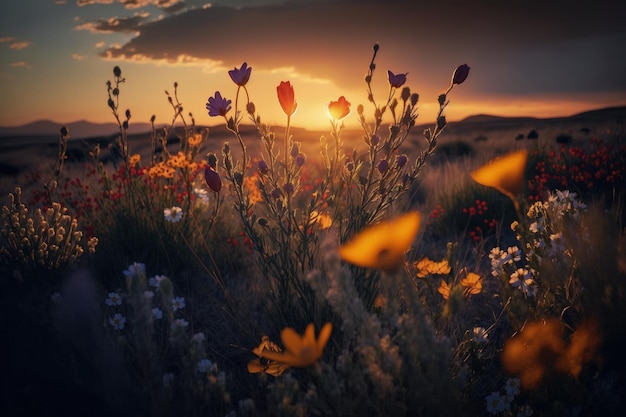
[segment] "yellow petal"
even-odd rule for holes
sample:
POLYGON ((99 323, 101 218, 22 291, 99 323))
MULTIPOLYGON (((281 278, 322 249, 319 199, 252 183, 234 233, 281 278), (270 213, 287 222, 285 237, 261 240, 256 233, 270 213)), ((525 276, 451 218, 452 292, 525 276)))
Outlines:
POLYGON ((286 350, 295 356, 299 356, 304 348, 303 339, 293 328, 288 327, 281 330, 281 339, 286 350))
POLYGON ((321 328, 317 344, 318 356, 322 356, 321 355, 330 337, 332 330, 332 325, 329 321, 321 328))
POLYGON ((393 219, 387 220, 365 228, 340 248, 340 256, 345 261, 361 267, 376 268, 385 271, 392 271, 398 268, 402 263, 405 253, 410 247, 419 228, 420 220, 420 214, 415 210, 393 219))
POLYGON ((528 150, 520 150, 495 159, 487 164, 472 172, 471 176, 473 180, 480 184, 495 188, 516 202, 516 197, 523 191, 525 183, 525 172, 528 155, 528 150))
POLYGON ((439 289, 438 287, 438 292, 442 295, 445 300, 448 300, 450 293, 450 288, 446 281, 444 280, 442 280, 439 289))

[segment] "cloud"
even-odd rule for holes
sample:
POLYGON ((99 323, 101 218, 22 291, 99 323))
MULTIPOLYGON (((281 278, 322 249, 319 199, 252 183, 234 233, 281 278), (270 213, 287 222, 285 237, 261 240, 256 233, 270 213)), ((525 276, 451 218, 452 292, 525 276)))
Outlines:
MULTIPOLYGON (((152 5, 160 8, 165 9, 173 7, 182 3, 184 8, 184 2, 180 0, 115 0, 117 3, 121 4, 126 8, 130 9, 139 8, 152 5)), ((76 3, 79 7, 96 4, 113 4, 114 0, 77 0, 76 3)))
POLYGON ((437 88, 446 88, 453 70, 459 64, 466 63, 472 68, 471 81, 466 88, 478 90, 484 93, 508 91, 512 93, 559 92, 575 90, 614 89, 626 90, 626 56, 614 53, 626 43, 626 28, 622 23, 624 6, 605 0, 597 0, 592 7, 575 7, 571 2, 530 0, 522 2, 444 0, 425 4, 403 0, 336 0, 293 2, 262 7, 229 7, 214 5, 208 8, 190 10, 155 21, 138 20, 101 21, 89 30, 134 31, 139 34, 120 47, 111 47, 101 53, 105 58, 146 62, 188 62, 191 56, 199 62, 220 62, 226 67, 239 66, 245 60, 258 71, 271 71, 280 68, 292 68, 297 73, 335 82, 338 86, 361 87, 374 42, 379 42, 382 48, 377 61, 381 67, 376 76, 384 79, 387 69, 397 72, 409 72, 410 83, 416 83, 419 91, 420 80, 441 80, 437 88))
POLYGON ((87 59, 87 57, 89 56, 76 53, 73 53, 72 55, 72 59, 79 61, 81 61, 87 59))
POLYGON ((27 62, 23 61, 18 61, 10 64, 11 67, 18 68, 22 68, 31 69, 31 67, 27 62))
POLYGON ((28 47, 33 43, 29 41, 21 41, 13 37, 3 37, 1 38, 0 39, 0 43, 8 43, 10 49, 19 50, 20 50, 24 49, 28 47))
POLYGON ((81 24, 75 27, 76 30, 86 30, 92 33, 133 33, 138 34, 141 27, 150 15, 148 12, 137 12, 133 16, 120 18, 116 17, 112 17, 108 19, 97 19, 97 20, 81 24))

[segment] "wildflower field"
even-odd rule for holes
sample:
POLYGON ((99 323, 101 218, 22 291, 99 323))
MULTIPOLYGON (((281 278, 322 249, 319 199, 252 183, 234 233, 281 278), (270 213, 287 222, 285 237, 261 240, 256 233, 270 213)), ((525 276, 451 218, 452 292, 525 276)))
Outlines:
POLYGON ((117 66, 102 95, 120 130, 113 144, 93 143, 80 162, 66 160, 71 131, 60 127, 56 165, 30 172, 3 201, 0 246, 0 285, 3 325, 2 416, 36 416, 617 416, 626 413, 626 330, 626 134, 619 123, 569 139, 533 134, 497 144, 483 135, 470 141, 443 140, 451 133, 445 115, 457 89, 472 81, 468 65, 457 66, 437 100, 440 112, 427 128, 416 128, 421 97, 410 89, 407 74, 376 68, 377 44, 365 72, 363 103, 350 102, 345 96, 328 97, 328 132, 313 143, 297 137, 298 86, 286 80, 276 86, 276 97, 285 115, 284 126, 268 126, 246 87, 255 80, 248 62, 230 71, 232 91, 208 91, 204 118, 223 119, 221 128, 205 128, 182 106, 177 83, 165 98, 173 108, 170 127, 153 128, 138 152, 128 135, 132 112, 123 107, 125 76, 117 66), (343 121, 348 117, 358 118, 362 131, 346 132, 343 121), (374 83, 388 84, 388 95, 381 99, 373 94, 374 83), (222 140, 212 140, 212 132, 222 130, 222 140))

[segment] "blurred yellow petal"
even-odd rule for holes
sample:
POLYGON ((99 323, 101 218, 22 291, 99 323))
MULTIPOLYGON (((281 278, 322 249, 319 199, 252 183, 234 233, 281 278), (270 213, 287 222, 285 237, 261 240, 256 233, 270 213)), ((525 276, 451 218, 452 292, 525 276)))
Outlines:
POLYGON ((320 331, 319 337, 317 343, 317 349, 320 357, 329 339, 332 332, 332 324, 328 321, 322 328, 320 331))
POLYGON ((446 281, 444 280, 442 280, 440 286, 437 291, 440 293, 445 300, 448 300, 450 295, 450 288, 446 281))
POLYGON ((294 329, 287 327, 281 333, 281 338, 286 352, 264 351, 260 353, 260 357, 295 367, 306 367, 314 365, 320 358, 331 334, 332 326, 330 323, 326 323, 321 330, 318 341, 315 338, 315 331, 314 326, 311 322, 306 329, 304 335, 300 336, 294 329))
POLYGON ((387 272, 395 271, 402 265, 405 252, 408 251, 417 233, 420 223, 420 214, 416 211, 412 211, 393 219, 387 220, 365 228, 340 248, 340 256, 345 261, 361 267, 380 269, 387 272))
POLYGON ((282 330, 281 335, 281 339, 286 350, 298 357, 301 353, 303 348, 303 343, 304 339, 292 328, 288 327, 282 330))
POLYGON ((528 155, 528 151, 524 150, 520 150, 495 159, 487 164, 479 168, 471 173, 472 179, 478 183, 486 186, 493 187, 509 197, 517 205, 517 196, 524 190, 525 182, 525 172, 528 155))

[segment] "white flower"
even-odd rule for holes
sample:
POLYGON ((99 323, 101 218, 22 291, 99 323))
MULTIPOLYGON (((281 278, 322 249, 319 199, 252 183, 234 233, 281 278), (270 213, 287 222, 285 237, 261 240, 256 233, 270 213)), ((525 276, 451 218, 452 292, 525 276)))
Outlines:
POLYGON ((166 220, 172 223, 176 223, 176 222, 180 221, 183 215, 183 211, 181 207, 174 206, 170 208, 166 208, 162 211, 164 212, 165 220, 166 220))
POLYGON ((197 343, 202 343, 206 338, 204 333, 202 332, 200 332, 193 335, 191 341, 197 343))
POLYGON ((502 261, 503 251, 499 247, 495 247, 489 252, 489 257, 491 261, 492 275, 498 277, 503 271, 503 265, 502 261))
POLYGON ((113 317, 109 317, 109 322, 112 327, 117 330, 119 330, 123 329, 126 321, 126 318, 122 315, 120 313, 116 313, 113 317))
POLYGON ((184 319, 177 319, 173 322, 172 327, 180 328, 184 328, 188 326, 190 324, 184 319))
POLYGON ((156 288, 159 288, 160 286, 161 281, 165 278, 167 278, 164 276, 156 275, 156 276, 149 278, 149 280, 148 282, 149 286, 156 288))
POLYGON ((509 282, 510 284, 521 291, 528 296, 533 296, 535 292, 534 282, 531 271, 521 268, 519 268, 511 274, 509 282))
POLYGON ((198 363, 198 372, 202 373, 211 372, 215 372, 217 369, 217 365, 213 363, 209 359, 203 358, 198 363))
POLYGON ((176 297, 172 299, 172 306, 174 311, 176 311, 184 308, 185 306, 185 301, 184 297, 176 297))
POLYGON ((207 190, 203 188, 194 188, 194 193, 197 197, 202 203, 207 204, 209 203, 209 195, 208 190, 207 190))
POLYGON ((512 258, 513 262, 514 260, 515 262, 520 261, 521 257, 521 250, 516 246, 512 246, 514 247, 509 247, 507 250, 508 255, 512 258))
POLYGON ((162 319, 163 315, 163 311, 160 308, 156 307, 152 309, 152 313, 155 320, 156 318, 157 320, 162 319))
POLYGON ((109 306, 114 306, 118 305, 118 306, 122 304, 122 299, 120 295, 118 293, 114 292, 109 292, 108 295, 107 299, 105 300, 105 304, 109 306))
POLYGON ((174 379, 174 375, 171 373, 167 373, 163 375, 163 383, 164 387, 169 387, 173 381, 174 379))
POLYGON ((509 398, 511 402, 515 396, 520 393, 520 379, 518 378, 509 378, 505 384, 505 388, 506 394, 509 398))
POLYGON ((128 267, 128 269, 123 271, 123 273, 126 277, 131 278, 137 276, 141 274, 145 274, 145 264, 136 262, 133 263, 133 264, 128 267))
POLYGON ((488 335, 486 331, 487 330, 482 327, 475 327, 473 330, 473 336, 472 338, 474 342, 479 343, 486 343, 488 340, 488 335))
POLYGON ((496 414, 504 410, 502 402, 502 397, 499 391, 494 391, 485 397, 487 410, 491 414, 496 414))

